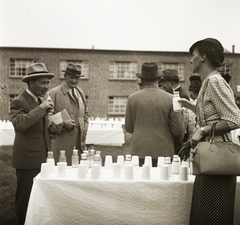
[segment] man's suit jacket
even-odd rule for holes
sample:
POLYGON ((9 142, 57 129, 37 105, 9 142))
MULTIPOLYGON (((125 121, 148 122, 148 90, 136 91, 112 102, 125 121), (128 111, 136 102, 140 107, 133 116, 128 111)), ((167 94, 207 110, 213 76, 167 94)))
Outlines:
POLYGON ((132 138, 131 155, 137 155, 141 158, 144 158, 146 156, 151 156, 155 159, 160 156, 168 156, 172 157, 175 153, 174 146, 174 137, 175 137, 181 140, 183 134, 181 114, 173 111, 173 105, 172 103, 173 95, 170 94, 160 89, 154 85, 148 85, 143 89, 129 96, 127 105, 126 109, 125 122, 125 128, 127 132, 132 133, 132 138))
POLYGON ((15 133, 15 138, 13 146, 13 153, 12 166, 17 169, 40 169, 42 163, 46 162, 47 151, 51 149, 50 143, 50 139, 47 125, 44 124, 46 115, 46 111, 40 107, 38 103, 25 90, 20 94, 12 101, 10 106, 12 123, 14 127, 15 133))
POLYGON ((63 129, 59 135, 58 133, 56 139, 52 139, 52 147, 54 155, 55 161, 58 161, 59 157, 59 150, 65 150, 67 158, 68 165, 71 165, 71 161, 72 151, 74 147, 78 149, 80 153, 85 142, 86 136, 88 128, 88 114, 87 110, 85 94, 80 88, 76 87, 76 89, 81 97, 82 102, 79 108, 77 104, 69 92, 69 88, 65 82, 60 85, 50 90, 49 93, 55 105, 54 112, 55 114, 65 109, 74 121, 77 126, 70 130, 63 129), (77 146, 78 142, 78 139, 80 139, 80 146, 77 146))

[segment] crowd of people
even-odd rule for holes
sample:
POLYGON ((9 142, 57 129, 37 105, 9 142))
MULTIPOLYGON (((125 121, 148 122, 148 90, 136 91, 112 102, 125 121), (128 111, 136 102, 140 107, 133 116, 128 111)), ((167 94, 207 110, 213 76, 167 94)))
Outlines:
MULTIPOLYGON (((152 156, 152 165, 157 167, 157 157, 162 156, 172 156, 177 153, 187 141, 193 149, 201 141, 206 139, 213 123, 217 123, 216 128, 216 140, 222 140, 222 134, 228 135, 231 141, 230 131, 240 127, 240 111, 233 92, 228 83, 221 75, 217 69, 224 60, 223 48, 221 43, 217 40, 212 38, 207 38, 194 43, 189 50, 191 56, 190 63, 192 67, 192 76, 190 76, 189 95, 181 88, 178 70, 171 69, 163 70, 161 75, 155 62, 145 62, 142 66, 141 73, 135 74, 139 80, 139 90, 128 97, 125 116, 125 130, 132 135, 131 144, 131 154, 139 156, 140 167, 144 164, 145 156, 152 156), (179 112, 173 110, 173 92, 179 92, 182 108, 179 112)), ((71 158, 73 146, 81 153, 84 149, 88 126, 88 110, 84 93, 77 85, 81 75, 81 65, 69 63, 64 71, 65 81, 57 87, 48 90, 50 80, 56 75, 49 72, 43 63, 35 63, 28 67, 26 76, 21 79, 27 84, 27 88, 11 102, 11 119, 16 133, 13 148, 13 166, 16 170, 17 186, 15 200, 16 212, 19 225, 24 224, 28 202, 34 178, 40 171, 41 163, 45 163, 48 151, 53 151, 55 161, 58 161, 61 148, 66 150, 67 165, 71 165, 71 158), (51 114, 60 113, 64 111, 67 117, 58 125, 48 119, 51 114)), ((190 219, 190 224, 233 224, 235 192, 236 188, 236 176, 221 176, 197 175, 194 182, 190 219)))

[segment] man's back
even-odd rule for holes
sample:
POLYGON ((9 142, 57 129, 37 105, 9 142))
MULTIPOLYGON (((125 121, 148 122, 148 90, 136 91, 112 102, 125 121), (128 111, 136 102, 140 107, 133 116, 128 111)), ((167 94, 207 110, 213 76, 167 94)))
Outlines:
POLYGON ((172 105, 172 95, 160 89, 154 85, 149 85, 142 90, 141 90, 133 94, 129 97, 126 111, 125 126, 126 131, 133 134, 132 139, 132 155, 137 155, 142 158, 149 155, 156 159, 159 156, 170 156, 170 157, 174 154, 174 150, 173 135, 181 137, 182 131, 181 114, 173 112, 172 105))

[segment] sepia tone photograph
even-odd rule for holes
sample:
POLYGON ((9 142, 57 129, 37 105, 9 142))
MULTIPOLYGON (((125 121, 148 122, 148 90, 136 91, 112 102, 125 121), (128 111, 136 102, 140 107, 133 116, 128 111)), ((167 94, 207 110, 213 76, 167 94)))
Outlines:
POLYGON ((239 29, 240 15, 240 0, 57 0, 0 0, 0 181, 0 225, 66 225, 156 225, 201 225, 205 224, 224 225, 240 225, 240 33, 239 29))

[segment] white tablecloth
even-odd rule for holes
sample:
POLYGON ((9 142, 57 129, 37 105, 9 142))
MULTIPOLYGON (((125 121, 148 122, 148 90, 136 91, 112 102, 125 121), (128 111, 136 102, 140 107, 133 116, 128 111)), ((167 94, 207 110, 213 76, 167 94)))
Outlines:
MULTIPOLYGON (((89 129, 87 134, 86 143, 87 144, 103 145, 108 146, 123 146, 121 145, 125 143, 123 129, 89 129)), ((0 146, 7 145, 13 145, 14 140, 15 136, 15 133, 13 128, 1 128, 0 131, 0 146)))
POLYGON ((124 138, 124 133, 122 128, 118 129, 89 129, 87 135, 86 140, 86 144, 102 145, 109 146, 122 146, 122 143, 123 145, 125 141, 124 138))
POLYGON ((0 128, 0 146, 9 145, 13 145, 14 140, 15 136, 15 133, 13 128, 0 128))
MULTIPOLYGON (((83 180, 76 179, 77 175, 77 169, 68 169, 67 171, 67 178, 63 179, 57 178, 57 175, 52 174, 50 178, 43 179, 38 175, 34 182, 29 203, 25 225, 57 225, 72 225, 77 224, 90 225, 101 225, 105 224, 110 225, 139 225, 143 224, 150 225, 154 224, 173 225, 188 224, 194 176, 189 175, 189 181, 183 182, 178 181, 178 176, 171 177, 170 181, 159 181, 160 171, 156 169, 151 170, 151 181, 146 181, 140 180, 141 170, 134 170, 134 175, 135 179, 131 181, 126 180, 122 177, 121 179, 113 179, 111 170, 102 169, 101 180, 91 180, 89 170, 87 179, 83 180)), ((235 224, 240 224, 240 179, 238 179, 235 212, 235 224)))

